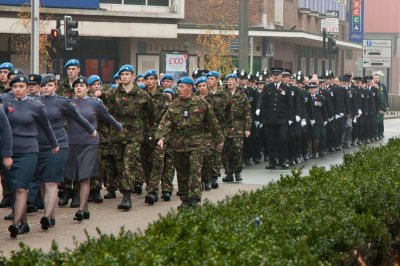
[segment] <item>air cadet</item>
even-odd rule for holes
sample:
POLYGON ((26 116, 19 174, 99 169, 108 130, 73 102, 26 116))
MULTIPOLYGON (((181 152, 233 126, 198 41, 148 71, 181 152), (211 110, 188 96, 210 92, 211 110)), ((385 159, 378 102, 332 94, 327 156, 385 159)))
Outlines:
POLYGON ((9 88, 9 84, 8 73, 13 69, 13 65, 9 62, 5 62, 1 64, 0 65, 0 93, 4 93, 10 90, 9 88))
POLYGON ((273 82, 266 85, 263 95, 257 106, 258 108, 257 112, 260 113, 261 120, 268 133, 268 138, 269 162, 266 167, 266 169, 276 169, 277 163, 278 163, 285 169, 289 167, 287 159, 287 150, 288 126, 293 125, 294 109, 294 96, 291 95, 289 87, 282 83, 282 70, 277 68, 272 68, 273 82), (276 160, 278 157, 278 162, 276 160))
POLYGON ((107 105, 110 106, 110 112, 116 119, 122 123, 124 129, 120 132, 115 134, 113 139, 114 155, 117 163, 117 167, 119 182, 119 188, 123 196, 122 202, 118 205, 118 209, 127 210, 131 209, 131 194, 134 190, 136 180, 143 180, 144 176, 142 164, 140 156, 140 149, 143 142, 146 130, 154 126, 154 113, 152 101, 150 95, 146 92, 139 89, 137 85, 133 83, 134 73, 134 68, 128 64, 122 66, 118 72, 121 79, 121 84, 115 89, 110 91, 107 97, 107 105))
POLYGON ((223 179, 223 182, 232 182, 235 180, 238 182, 242 181, 241 173, 243 165, 242 163, 243 151, 243 138, 250 138, 250 132, 252 123, 251 106, 249 101, 244 92, 237 87, 237 75, 232 73, 226 76, 229 93, 227 125, 227 133, 224 146, 223 155, 223 162, 226 175, 223 179))
POLYGON ((203 160, 205 130, 209 130, 213 139, 214 144, 221 151, 223 147, 223 136, 217 120, 209 104, 203 99, 193 94, 194 82, 192 78, 188 77, 183 77, 177 83, 180 97, 173 101, 159 124, 156 136, 159 148, 163 149, 167 149, 173 152, 175 165, 177 172, 179 195, 182 201, 180 208, 194 207, 200 203, 201 199, 201 168, 203 160))

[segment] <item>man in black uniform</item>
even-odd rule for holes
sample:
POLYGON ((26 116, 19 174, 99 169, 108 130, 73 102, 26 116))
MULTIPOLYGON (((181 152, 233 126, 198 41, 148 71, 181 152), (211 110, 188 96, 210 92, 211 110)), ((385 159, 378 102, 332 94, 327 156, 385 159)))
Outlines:
POLYGON ((290 88, 286 85, 282 83, 282 69, 272 68, 273 82, 266 85, 259 107, 261 120, 268 133, 268 138, 269 162, 265 169, 276 169, 277 162, 276 157, 284 170, 289 167, 287 159, 287 148, 288 126, 293 124, 292 116, 293 118, 294 107, 293 103, 294 99, 290 92, 290 88))

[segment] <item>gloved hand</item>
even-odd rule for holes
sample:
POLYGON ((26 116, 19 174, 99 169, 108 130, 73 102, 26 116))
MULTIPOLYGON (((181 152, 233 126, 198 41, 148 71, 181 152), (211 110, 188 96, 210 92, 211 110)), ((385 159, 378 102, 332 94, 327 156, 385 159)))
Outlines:
POLYGON ((342 117, 345 115, 342 113, 339 114, 341 118, 342 117))
POLYGON ((301 122, 301 127, 305 127, 307 124, 306 120, 304 119, 302 119, 301 122))
POLYGON ((357 123, 357 119, 356 116, 353 120, 353 123, 357 123))
POLYGON ((324 121, 323 124, 325 127, 327 125, 327 121, 324 121))
POLYGON ((296 115, 295 117, 296 121, 296 122, 300 122, 301 120, 301 118, 300 117, 296 115))
POLYGON ((330 122, 333 121, 334 117, 330 117, 332 118, 328 118, 329 123, 330 122))
POLYGON ((314 126, 315 122, 315 120, 310 120, 311 127, 312 126, 314 126))
POLYGON ((292 125, 293 121, 289 120, 288 122, 289 126, 292 125))
POLYGON ((361 116, 362 112, 361 109, 358 109, 358 116, 361 116))
POLYGON ((264 124, 260 123, 258 128, 261 129, 263 128, 263 125, 264 124))
POLYGON ((255 112, 256 116, 259 116, 260 114, 260 109, 257 109, 255 112))
POLYGON ((254 122, 256 127, 258 127, 260 123, 259 121, 256 121, 254 122))
POLYGON ((338 115, 333 116, 336 118, 334 119, 339 119, 341 117, 338 115))

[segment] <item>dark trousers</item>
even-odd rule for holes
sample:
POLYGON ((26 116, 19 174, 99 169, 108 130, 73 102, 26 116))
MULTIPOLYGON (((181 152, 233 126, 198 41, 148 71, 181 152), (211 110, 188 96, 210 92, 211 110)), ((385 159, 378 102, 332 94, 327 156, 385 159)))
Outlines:
POLYGON ((268 134, 268 143, 269 157, 270 161, 275 161, 275 158, 278 158, 280 163, 282 164, 287 162, 287 148, 288 128, 288 124, 284 123, 286 124, 272 124, 266 125, 266 127, 268 134))

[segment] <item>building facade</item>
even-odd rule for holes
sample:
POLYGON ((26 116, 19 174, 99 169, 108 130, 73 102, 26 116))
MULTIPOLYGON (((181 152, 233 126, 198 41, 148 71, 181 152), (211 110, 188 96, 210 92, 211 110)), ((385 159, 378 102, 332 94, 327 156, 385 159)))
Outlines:
MULTIPOLYGON (((41 8, 41 32, 50 34, 51 29, 55 28, 57 19, 62 20, 64 15, 69 15, 79 22, 79 45, 72 51, 60 50, 61 65, 69 58, 78 58, 82 62, 82 75, 100 74, 106 81, 110 81, 112 75, 120 65, 128 63, 133 64, 139 73, 151 68, 163 71, 163 52, 167 51, 188 53, 189 73, 201 63, 199 49, 198 36, 204 34, 228 34, 227 31, 221 32, 220 27, 229 28, 229 34, 238 35, 239 12, 239 0, 205 0, 200 2, 192 0, 93 0, 81 1, 43 0, 41 8)), ((334 0, 249 0, 249 35, 253 41, 253 64, 247 69, 254 73, 260 69, 274 66, 288 68, 294 71, 301 70, 307 74, 321 73, 324 63, 327 70, 331 69, 336 73, 360 71, 355 63, 361 55, 361 45, 348 42, 348 17, 349 3, 341 3, 334 0), (335 38, 339 52, 329 60, 324 60, 322 50, 321 22, 325 18, 327 10, 336 10, 339 14, 338 34, 335 38)), ((24 63, 15 44, 18 37, 22 34, 29 34, 29 30, 23 26, 19 14, 30 7, 23 7, 23 1, 0 0, 0 16, 2 20, 0 27, 0 61, 9 60, 29 72, 29 64, 24 63)), ((233 48, 230 54, 236 63, 238 51, 233 48)), ((51 71, 42 66, 41 72, 51 71)))

